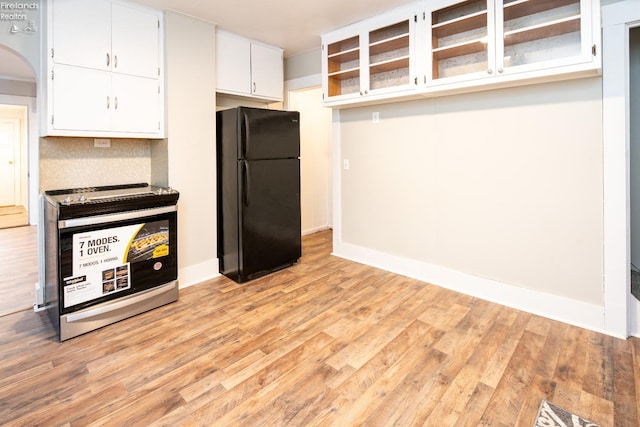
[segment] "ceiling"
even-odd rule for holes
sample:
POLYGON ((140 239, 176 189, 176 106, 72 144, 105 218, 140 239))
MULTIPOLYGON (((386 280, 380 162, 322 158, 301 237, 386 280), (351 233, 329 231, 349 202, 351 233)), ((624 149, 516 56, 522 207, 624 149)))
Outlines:
MULTIPOLYGON (((402 5, 411 3, 415 0, 327 0, 315 1, 293 0, 168 0, 128 0, 132 2, 163 10, 171 10, 195 17, 216 24, 217 27, 240 35, 285 49, 284 56, 288 57, 320 48, 320 35, 324 33, 375 15, 402 5)), ((24 60, 7 50, 0 45, 0 79, 7 78, 29 81, 35 81, 34 73, 24 60)))
POLYGON ((287 0, 163 0, 131 0, 135 2, 163 10, 169 9, 214 23, 220 28, 246 37, 280 47, 285 49, 284 56, 289 57, 315 49, 320 47, 320 35, 324 33, 392 9, 398 6, 414 2, 414 0, 287 0))

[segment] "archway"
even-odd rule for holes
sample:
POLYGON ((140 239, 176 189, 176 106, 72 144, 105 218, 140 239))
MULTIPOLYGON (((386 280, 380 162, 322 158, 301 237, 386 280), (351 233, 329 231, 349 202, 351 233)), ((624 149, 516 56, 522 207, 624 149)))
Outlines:
POLYGON ((38 271, 38 251, 37 226, 39 214, 38 203, 39 187, 37 93, 37 75, 32 66, 20 53, 0 42, 0 146, 0 170, 4 179, 0 182, 2 198, 0 213, 0 228, 0 295, 0 316, 17 311, 32 308, 35 300, 35 283, 39 282, 38 271))

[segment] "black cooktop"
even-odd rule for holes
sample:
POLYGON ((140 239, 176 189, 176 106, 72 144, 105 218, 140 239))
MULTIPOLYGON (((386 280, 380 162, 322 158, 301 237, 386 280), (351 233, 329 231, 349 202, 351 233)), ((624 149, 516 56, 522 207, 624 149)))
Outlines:
POLYGON ((48 202, 57 206, 59 214, 59 219, 67 219, 106 214, 174 205, 178 202, 179 195, 178 191, 167 187, 152 186, 146 183, 77 188, 45 191, 44 194, 48 202))

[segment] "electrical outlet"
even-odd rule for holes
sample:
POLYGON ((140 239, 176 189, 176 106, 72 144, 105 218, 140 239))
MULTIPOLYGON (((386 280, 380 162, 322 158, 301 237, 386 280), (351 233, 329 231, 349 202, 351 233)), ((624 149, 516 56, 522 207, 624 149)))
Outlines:
POLYGON ((372 115, 372 122, 374 123, 378 123, 380 120, 379 112, 373 112, 372 115))
POLYGON ((350 164, 349 166, 349 161, 348 159, 344 159, 343 162, 343 169, 345 170, 349 170, 350 164))
POLYGON ((101 148, 107 148, 111 147, 111 140, 109 139, 94 139, 94 147, 101 148))

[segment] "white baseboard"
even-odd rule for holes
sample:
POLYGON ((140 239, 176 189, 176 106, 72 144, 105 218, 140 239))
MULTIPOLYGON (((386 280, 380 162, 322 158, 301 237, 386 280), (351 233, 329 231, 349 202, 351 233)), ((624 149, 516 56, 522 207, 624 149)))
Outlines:
POLYGON ((629 308, 628 306, 629 318, 629 332, 630 336, 640 337, 640 302, 635 299, 634 297, 630 297, 629 308))
POLYGON ((330 226, 328 226, 324 225, 326 226, 317 227, 304 230, 301 233, 303 236, 326 230, 330 228, 330 226))
POLYGON ((613 335, 610 331, 605 331, 604 314, 604 306, 599 306, 555 295, 540 292, 480 277, 443 267, 400 257, 343 242, 339 246, 334 245, 333 255, 413 278, 445 288, 555 320, 606 334, 613 335))
POLYGON ((197 284, 201 283, 207 280, 220 276, 219 270, 218 259, 216 258, 197 264, 187 267, 180 268, 178 273, 179 287, 181 289, 197 284))

